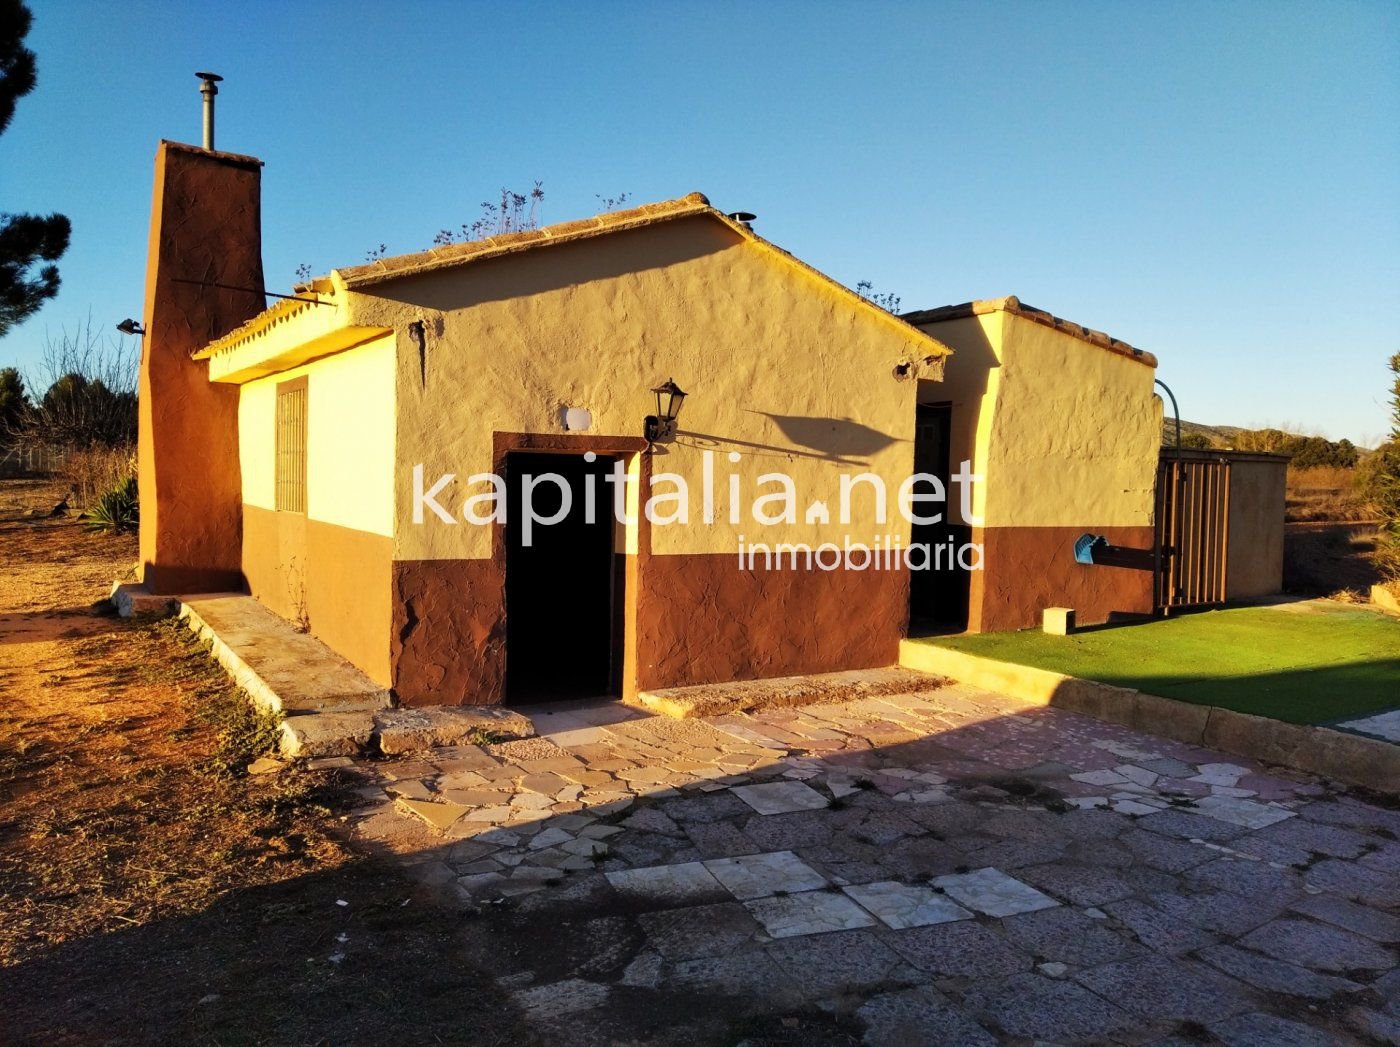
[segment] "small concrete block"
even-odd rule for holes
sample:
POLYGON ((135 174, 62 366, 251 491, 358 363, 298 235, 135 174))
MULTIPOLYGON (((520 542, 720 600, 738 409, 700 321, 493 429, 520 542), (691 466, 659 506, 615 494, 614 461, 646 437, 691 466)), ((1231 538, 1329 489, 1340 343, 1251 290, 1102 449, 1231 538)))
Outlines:
POLYGON ((1044 633, 1049 635, 1066 636, 1070 635, 1075 629, 1075 610, 1070 608, 1053 607, 1044 609, 1043 614, 1042 628, 1044 633))
POLYGON ((115 582, 109 597, 121 618, 167 617, 175 613, 178 608, 178 602, 174 597, 151 594, 143 584, 115 582))
POLYGON ((1002 917, 1054 907, 1061 904, 1028 885, 1005 874, 994 868, 989 867, 962 874, 951 874, 935 878, 932 883, 965 906, 994 917, 1002 917))
POLYGON ((844 895, 818 890, 760 898, 744 902, 751 914, 761 922, 770 936, 777 938, 852 929, 874 925, 876 921, 872 916, 844 895))
POLYGON ((246 770, 249 775, 258 775, 275 773, 283 769, 287 765, 282 761, 268 757, 261 757, 248 765, 246 770))

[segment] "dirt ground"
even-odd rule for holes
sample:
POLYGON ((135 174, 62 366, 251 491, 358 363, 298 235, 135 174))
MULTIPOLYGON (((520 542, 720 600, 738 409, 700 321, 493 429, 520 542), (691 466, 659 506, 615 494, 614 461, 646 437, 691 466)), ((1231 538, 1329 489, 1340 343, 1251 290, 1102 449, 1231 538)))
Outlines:
POLYGON ((99 602, 115 578, 128 575, 136 558, 135 538, 91 535, 74 521, 41 516, 63 493, 51 483, 0 481, 0 974, 0 1010, 6 1043, 523 1043, 531 1040, 489 978, 462 958, 459 915, 449 915, 383 860, 352 851, 336 833, 349 784, 330 773, 296 772, 250 777, 243 770, 272 736, 187 633, 170 623, 133 623, 112 617, 99 602))

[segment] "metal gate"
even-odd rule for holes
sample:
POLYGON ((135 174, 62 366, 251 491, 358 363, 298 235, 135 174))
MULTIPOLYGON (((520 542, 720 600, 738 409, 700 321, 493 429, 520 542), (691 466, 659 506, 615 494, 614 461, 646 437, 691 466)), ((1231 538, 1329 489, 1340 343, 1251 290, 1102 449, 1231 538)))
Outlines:
POLYGON ((1164 455, 1158 462, 1155 515, 1157 559, 1154 600, 1159 613, 1224 603, 1226 593, 1227 541, 1229 517, 1230 460, 1226 459, 1182 459, 1164 455))

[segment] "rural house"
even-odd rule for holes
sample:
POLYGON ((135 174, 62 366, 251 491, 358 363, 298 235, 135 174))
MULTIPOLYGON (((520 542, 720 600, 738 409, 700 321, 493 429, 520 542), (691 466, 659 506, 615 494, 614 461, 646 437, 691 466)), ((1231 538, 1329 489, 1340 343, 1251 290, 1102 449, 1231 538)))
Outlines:
POLYGON ((893 664, 913 618, 977 630, 1035 626, 1045 605, 1077 606, 1083 620, 1153 610, 1153 490, 1161 414, 1150 355, 1006 299, 895 317, 767 242, 739 215, 724 215, 699 195, 334 270, 263 308, 259 160, 164 141, 157 154, 141 388, 142 571, 152 593, 244 591, 323 641, 407 705, 493 703, 580 694, 609 694, 893 664), (963 545, 983 543, 981 560, 956 570, 877 569, 738 555, 745 547, 963 545), (521 511, 472 522, 469 507, 510 507, 543 472, 563 477, 573 492, 622 490, 626 511, 530 529, 521 511), (949 517, 912 527, 891 505, 916 469, 944 480, 949 517), (652 522, 638 500, 666 484, 690 489, 689 521, 652 522), (780 523, 757 524, 749 504, 773 489, 775 472, 790 478, 798 504, 780 523), (951 480, 964 458, 978 475, 966 518, 951 480), (1111 546, 1092 565, 1075 561, 1074 540, 1091 531, 1111 546))

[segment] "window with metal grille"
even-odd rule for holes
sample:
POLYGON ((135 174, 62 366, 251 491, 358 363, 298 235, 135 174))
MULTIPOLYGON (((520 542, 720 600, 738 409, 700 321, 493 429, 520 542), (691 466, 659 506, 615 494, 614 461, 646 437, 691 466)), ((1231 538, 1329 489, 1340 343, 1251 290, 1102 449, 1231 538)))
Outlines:
POLYGON ((275 484, 275 506, 278 511, 305 513, 307 502, 307 380, 305 376, 278 385, 276 399, 275 484))

